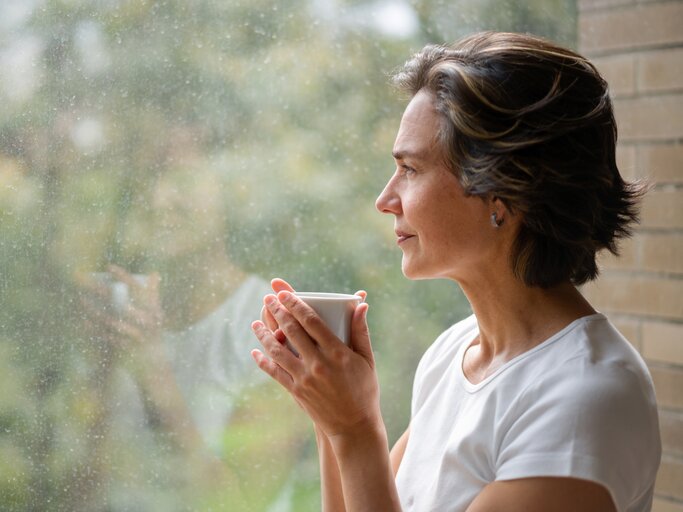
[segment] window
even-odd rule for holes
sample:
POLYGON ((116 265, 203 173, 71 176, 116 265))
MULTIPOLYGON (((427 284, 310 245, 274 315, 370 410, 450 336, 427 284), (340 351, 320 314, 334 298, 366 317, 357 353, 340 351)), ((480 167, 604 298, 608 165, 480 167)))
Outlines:
POLYGON ((309 423, 285 394, 260 374, 248 355, 257 342, 249 330, 271 277, 282 276, 302 290, 351 292, 366 288, 373 307, 370 320, 382 384, 384 413, 391 440, 404 430, 409 414, 410 379, 421 353, 446 326, 467 314, 467 303, 453 283, 410 283, 402 277, 391 222, 374 211, 374 200, 392 171, 391 148, 404 103, 387 85, 387 75, 427 42, 444 42, 478 29, 529 30, 572 45, 576 22, 574 1, 549 1, 257 0, 5 0, 0 7, 0 416, 0 500, 3 510, 169 511, 174 510, 319 510, 317 457, 309 423))

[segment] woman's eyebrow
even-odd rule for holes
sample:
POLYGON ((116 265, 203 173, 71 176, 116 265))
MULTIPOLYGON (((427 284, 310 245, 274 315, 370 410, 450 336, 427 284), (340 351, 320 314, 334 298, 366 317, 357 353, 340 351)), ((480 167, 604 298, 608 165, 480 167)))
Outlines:
POLYGON ((392 151, 392 155, 395 160, 403 160, 406 158, 410 158, 419 159, 425 157, 424 152, 417 152, 406 150, 396 150, 392 151))

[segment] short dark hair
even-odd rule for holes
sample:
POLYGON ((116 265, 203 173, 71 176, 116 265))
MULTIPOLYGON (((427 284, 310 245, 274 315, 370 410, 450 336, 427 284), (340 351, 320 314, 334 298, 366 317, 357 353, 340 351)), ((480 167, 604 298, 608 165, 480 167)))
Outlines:
POLYGON ((618 170, 615 155, 617 130, 607 84, 592 64, 579 54, 538 37, 512 33, 485 32, 470 36, 450 46, 428 45, 394 75, 394 83, 412 96, 424 89, 433 95, 436 108, 443 120, 439 139, 444 146, 448 165, 458 177, 468 195, 499 198, 512 212, 521 212, 523 220, 512 250, 511 263, 514 274, 528 286, 550 287, 569 280, 578 286, 597 277, 596 252, 604 248, 618 255, 617 239, 631 235, 631 224, 638 221, 638 201, 646 189, 643 183, 625 183, 618 170))

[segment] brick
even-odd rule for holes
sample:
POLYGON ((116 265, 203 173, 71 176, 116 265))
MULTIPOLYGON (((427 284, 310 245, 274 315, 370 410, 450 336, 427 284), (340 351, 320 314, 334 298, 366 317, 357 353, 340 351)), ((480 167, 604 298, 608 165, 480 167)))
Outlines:
POLYGON ((647 362, 653 380, 658 404, 661 409, 663 407, 683 412, 683 368, 678 368, 651 362, 647 362))
POLYGON ((617 99, 613 102, 618 129, 620 142, 633 141, 658 141, 683 138, 683 94, 670 94, 651 97, 629 98, 617 99))
MULTIPOLYGON (((642 92, 658 92, 674 90, 683 88, 683 48, 675 48, 657 51, 652 51, 638 55, 637 76, 636 82, 638 90, 642 92)), ((679 24, 683 25, 683 20, 679 20, 679 24)))
POLYGON ((610 96, 615 97, 626 96, 634 94, 636 90, 636 83, 635 79, 636 75, 635 69, 636 57, 633 55, 618 55, 592 59, 593 63, 601 74, 609 84, 610 96))
POLYGON ((655 492, 660 495, 672 497, 680 500, 683 499, 683 487, 680 482, 683 482, 683 462, 667 457, 663 457, 658 473, 655 486, 655 492))
POLYGON ((617 50, 639 48, 657 45, 677 43, 683 42, 683 30, 681 30, 681 19, 683 19, 683 3, 678 1, 671 1, 646 5, 636 5, 619 9, 603 11, 590 11, 582 12, 579 18, 579 47, 583 53, 593 54, 617 50))
POLYGON ((641 250, 641 260, 640 265, 643 270, 655 272, 663 272, 683 274, 683 235, 679 234, 664 234, 642 233, 638 235, 641 250))
POLYGON ((683 413, 667 411, 659 411, 659 420, 663 451, 671 455, 683 455, 683 413))
POLYGON ((644 228, 662 228, 679 229, 683 228, 683 189, 666 188, 664 189, 656 189, 649 192, 643 200, 641 211, 641 226, 644 228))
POLYGON ((678 503, 668 500, 664 498, 655 497, 653 501, 653 505, 652 512, 683 512, 683 503, 678 503))
POLYGON ((612 7, 626 5, 630 5, 636 2, 633 0, 578 0, 578 7, 579 11, 597 10, 612 7))
POLYGON ((638 146, 636 153, 636 165, 640 176, 646 176, 658 183, 683 183, 683 144, 658 144, 649 144, 638 146))
POLYGON ((674 280, 657 277, 636 276, 613 274, 606 273, 598 280, 583 287, 581 291, 594 306, 600 311, 621 314, 647 315, 663 319, 671 319, 675 320, 683 318, 683 281, 674 280))
POLYGON ((620 255, 616 256, 609 252, 604 250, 599 253, 598 260, 601 269, 612 270, 638 270, 640 266, 639 263, 639 253, 640 241, 638 237, 622 240, 619 245, 620 255))
POLYGON ((645 321, 642 327, 642 334, 643 346, 642 351, 643 355, 647 360, 674 364, 683 366, 683 324, 676 324, 672 323, 645 321))
POLYGON ((618 168, 622 177, 623 178, 628 181, 632 181, 638 178, 637 151, 636 146, 631 144, 618 144, 616 150, 616 160, 618 168))

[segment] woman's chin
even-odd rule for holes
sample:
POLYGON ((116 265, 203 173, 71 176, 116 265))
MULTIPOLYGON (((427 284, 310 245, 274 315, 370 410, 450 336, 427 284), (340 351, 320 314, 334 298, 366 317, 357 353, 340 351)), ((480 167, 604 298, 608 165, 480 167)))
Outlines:
POLYGON ((415 264, 411 264, 411 262, 406 260, 405 255, 402 261, 402 272, 404 276, 408 279, 413 280, 428 279, 430 276, 425 276, 415 264))
POLYGON ((429 268, 424 265, 418 265, 417 262, 408 260, 404 256, 402 263, 402 273, 407 279, 414 280, 425 280, 446 278, 447 279, 451 278, 450 273, 446 272, 439 272, 439 269, 433 267, 429 268))

